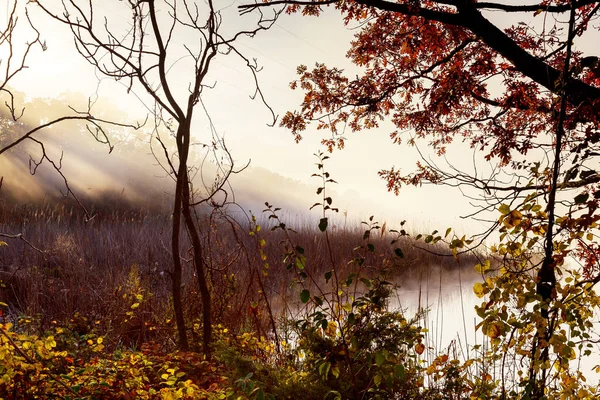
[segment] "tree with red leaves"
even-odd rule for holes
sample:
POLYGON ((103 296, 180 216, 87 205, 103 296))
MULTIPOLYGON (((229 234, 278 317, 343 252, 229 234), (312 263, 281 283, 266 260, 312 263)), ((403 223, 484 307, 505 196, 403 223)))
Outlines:
MULTIPOLYGON (((516 280, 528 275, 533 279, 522 288, 530 287, 537 303, 539 335, 531 340, 532 363, 529 373, 529 396, 542 397, 548 381, 547 366, 538 367, 549 360, 548 342, 555 336, 567 303, 580 296, 560 285, 560 277, 571 273, 573 281, 567 286, 591 290, 600 280, 597 224, 600 195, 598 160, 600 153, 600 64, 597 54, 585 54, 580 49, 598 33, 599 0, 562 0, 516 5, 492 1, 460 0, 339 0, 307 1, 278 0, 240 6, 244 13, 265 6, 286 5, 288 12, 319 16, 327 6, 340 12, 346 24, 359 26, 346 57, 363 72, 355 77, 346 76, 342 69, 318 64, 313 68, 298 66, 298 78, 290 87, 304 91, 304 99, 299 110, 287 112, 281 122, 299 140, 311 124, 330 133, 322 142, 330 150, 343 148, 349 132, 378 128, 384 120, 393 122, 394 129, 389 134, 393 143, 424 139, 441 156, 455 139, 466 142, 483 157, 479 162, 495 164, 494 173, 488 177, 441 167, 424 158, 413 172, 405 173, 392 167, 380 172, 390 190, 398 194, 402 185, 442 184, 475 188, 485 203, 477 212, 500 211, 501 216, 489 231, 497 230, 503 243, 493 249, 516 280), (524 261, 525 253, 538 255, 524 261)), ((494 325, 493 340, 500 336, 500 322, 485 320, 494 325)), ((450 242, 455 251, 465 245, 464 239, 450 242)), ((480 314, 489 316, 491 301, 480 314)))

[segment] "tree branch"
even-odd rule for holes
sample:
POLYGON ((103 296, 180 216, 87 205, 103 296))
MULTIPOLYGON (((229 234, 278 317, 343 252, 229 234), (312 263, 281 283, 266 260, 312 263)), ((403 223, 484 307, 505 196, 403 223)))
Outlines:
MULTIPOLYGON (((502 4, 491 2, 479 2, 472 5, 478 9, 482 9, 499 10, 507 12, 534 12, 541 11, 555 13, 561 13, 569 11, 572 6, 568 3, 553 5, 536 4, 526 5, 514 5, 502 4)), ((577 9, 584 6, 597 3, 597 0, 582 0, 573 2, 574 8, 577 9)))

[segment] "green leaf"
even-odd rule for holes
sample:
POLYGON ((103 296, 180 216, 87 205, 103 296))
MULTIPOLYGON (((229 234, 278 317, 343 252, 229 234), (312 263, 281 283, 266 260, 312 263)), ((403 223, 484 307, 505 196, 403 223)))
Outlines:
POLYGON ((325 216, 325 218, 321 218, 318 226, 321 232, 324 232, 327 228, 328 224, 328 220, 325 216))
POLYGON ((331 279, 332 275, 332 271, 327 271, 329 272, 326 272, 324 276, 325 276, 326 282, 327 282, 331 279))
POLYGON ((449 247, 452 249, 459 248, 463 248, 464 246, 464 241, 461 239, 457 239, 459 238, 452 240, 449 247))
POLYGON ((449 229, 448 227, 445 233, 445 237, 447 237, 450 233, 452 229, 451 226, 449 229))
POLYGON ((399 364, 398 364, 394 366, 394 375, 399 378, 399 379, 404 380, 405 372, 404 366, 399 364))
POLYGON ((351 285, 353 281, 356 276, 356 274, 355 273, 351 273, 347 278, 345 283, 347 287, 351 285))
POLYGON ((302 302, 302 303, 306 303, 309 301, 310 297, 310 291, 306 289, 303 289, 300 294, 300 298, 302 302))
POLYGON ((330 390, 325 397, 325 399, 329 400, 330 399, 329 395, 332 395, 332 400, 342 400, 342 397, 340 392, 334 390, 330 390))
POLYGON ((256 395, 256 400, 265 400, 265 396, 263 390, 261 389, 259 389, 256 395))
POLYGON ((335 365, 331 370, 332 375, 336 378, 338 378, 340 374, 340 369, 338 365, 335 365))
POLYGON ((356 318, 354 313, 350 313, 349 315, 348 313, 347 321, 349 325, 354 325, 356 321, 356 318))
POLYGON ((582 204, 586 202, 587 201, 589 197, 589 193, 583 193, 578 195, 574 198, 575 204, 582 204))
POLYGON ((383 353, 383 351, 377 351, 375 355, 375 362, 378 367, 381 367, 385 361, 385 356, 383 353))
POLYGON ((331 363, 329 362, 323 362, 319 367, 319 374, 323 379, 327 379, 327 377, 329 373, 331 367, 331 363))
POLYGON ((424 243, 431 243, 434 238, 432 235, 428 235, 428 237, 427 235, 424 241, 426 242, 424 243))
POLYGON ((382 378, 381 373, 380 375, 379 373, 375 375, 373 379, 375 384, 377 387, 381 384, 382 378))
POLYGON ((510 213, 510 206, 506 204, 502 204, 499 208, 499 210, 502 215, 506 215, 510 213))
POLYGON ((305 268, 306 264, 306 257, 302 256, 296 257, 296 267, 301 270, 302 270, 305 268))

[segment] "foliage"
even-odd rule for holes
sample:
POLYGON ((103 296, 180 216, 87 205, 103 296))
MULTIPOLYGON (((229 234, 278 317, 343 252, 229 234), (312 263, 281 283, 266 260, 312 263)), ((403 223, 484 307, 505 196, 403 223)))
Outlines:
POLYGON ((339 321, 326 319, 331 315, 331 310, 317 308, 307 319, 296 321, 296 329, 298 336, 298 349, 304 356, 302 361, 304 368, 309 370, 313 380, 323 379, 332 397, 345 399, 372 398, 395 398, 400 395, 404 398, 415 398, 422 388, 423 383, 418 359, 419 349, 422 338, 420 330, 416 325, 416 320, 407 321, 401 313, 386 311, 386 302, 391 292, 386 282, 374 282, 368 292, 358 297, 353 303, 344 305, 344 318, 339 321))
MULTIPOLYGON (((503 398, 594 397, 595 393, 569 361, 592 355, 597 343, 594 321, 600 306, 595 289, 599 278, 598 228, 600 191, 598 110, 600 103, 600 63, 598 57, 579 51, 599 29, 591 22, 598 18, 600 4, 596 1, 546 1, 529 5, 509 5, 499 2, 455 1, 299 1, 273 1, 271 4, 286 4, 288 13, 301 12, 305 15, 320 15, 326 5, 338 9, 347 25, 358 24, 358 30, 346 56, 362 71, 355 77, 347 76, 342 69, 318 64, 313 68, 298 66, 298 79, 290 85, 305 95, 299 110, 288 112, 281 121, 299 141, 311 123, 331 134, 322 140, 330 152, 345 145, 346 132, 380 128, 386 120, 393 126, 390 136, 394 143, 418 144, 423 138, 439 156, 446 153, 455 139, 468 143, 474 152, 473 172, 466 172, 452 165, 440 167, 436 162, 423 158, 412 173, 393 168, 380 171, 389 189, 399 195, 402 185, 438 184, 459 187, 471 198, 481 200, 472 216, 491 218, 491 225, 478 239, 451 238, 449 243, 455 257, 493 236, 492 258, 475 267, 485 280, 474 285, 474 292, 486 300, 476 310, 483 320, 478 326, 491 340, 492 352, 482 354, 482 363, 498 368, 497 394, 503 398), (497 13, 504 13, 509 26, 498 23, 497 13), (491 168, 481 173, 481 166, 491 164, 491 168)), ((247 11, 268 6, 268 2, 240 6, 247 11)), ((442 237, 425 236, 426 244, 442 237)))
MULTIPOLYGON (((103 321, 76 314, 64 323, 54 322, 44 332, 42 319, 22 317, 12 324, 7 313, 2 326, 2 357, 0 394, 3 398, 44 397, 59 396, 72 399, 106 398, 221 399, 295 399, 300 393, 307 399, 507 399, 536 398, 535 385, 543 375, 547 399, 595 398, 598 388, 586 383, 584 373, 572 367, 571 361, 593 353, 595 338, 591 317, 600 300, 591 287, 593 280, 581 286, 582 272, 564 269, 564 279, 557 283, 552 303, 545 303, 537 291, 535 275, 530 272, 544 246, 545 216, 534 195, 519 204, 502 204, 498 209, 501 238, 487 259, 483 258, 474 269, 486 279, 474 285, 476 295, 487 298, 476 310, 482 319, 478 327, 490 340, 490 348, 474 347, 471 359, 460 355, 452 346, 446 349, 431 348, 425 338, 427 330, 421 327, 422 314, 409 319, 403 312, 390 308, 389 299, 396 289, 388 280, 397 277, 396 265, 411 253, 405 229, 388 231, 372 217, 363 223, 363 233, 352 238, 359 243, 349 254, 334 251, 337 232, 329 218, 336 209, 327 187, 335 182, 325 170, 326 155, 319 154, 317 175, 322 184, 317 190, 323 212, 314 231, 323 238, 319 248, 303 247, 293 242, 302 237, 284 223, 270 204, 265 211, 272 226, 269 237, 254 218, 247 237, 257 242, 255 259, 264 284, 246 290, 257 290, 258 301, 273 302, 273 293, 260 292, 277 265, 292 275, 292 290, 298 301, 289 300, 287 305, 303 312, 277 324, 277 336, 266 333, 260 312, 268 308, 258 305, 248 308, 249 317, 239 325, 215 325, 214 359, 207 361, 204 355, 191 352, 171 352, 174 332, 168 322, 161 325, 153 308, 155 296, 142 278, 141 266, 133 265, 114 292, 122 305, 111 319, 125 324, 149 321, 148 331, 162 332, 158 342, 149 341, 149 334, 125 348, 121 330, 105 330, 103 321), (280 238, 281 263, 274 260, 267 239, 280 238), (308 251, 325 249, 325 257, 315 260, 308 251)), ((452 235, 448 228, 443 236, 436 231, 414 237, 432 247, 447 244, 449 258, 463 258, 463 250, 472 240, 452 235)), ((557 237, 557 251, 567 251, 573 244, 592 240, 587 235, 567 234, 557 237)), ((585 226, 595 236, 596 223, 584 217, 581 221, 559 218, 559 224, 585 226)), ((200 329, 201 321, 192 320, 193 338, 200 329)))
POLYGON ((7 399, 60 397, 72 399, 112 398, 167 399, 220 399, 231 398, 237 391, 225 375, 223 365, 208 363, 201 354, 180 352, 168 353, 162 352, 157 344, 145 344, 140 351, 119 348, 111 352, 105 350, 102 338, 92 333, 80 336, 67 328, 57 327, 43 336, 31 335, 16 331, 11 323, 4 323, 1 327, 2 331, 0 357, 3 361, 0 367, 0 396, 7 399))

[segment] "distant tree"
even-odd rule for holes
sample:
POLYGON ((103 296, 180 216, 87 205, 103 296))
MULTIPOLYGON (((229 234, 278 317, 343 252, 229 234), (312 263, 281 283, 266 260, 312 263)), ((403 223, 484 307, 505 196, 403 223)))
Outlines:
POLYGON ((195 207, 201 204, 220 204, 219 196, 224 193, 229 176, 236 171, 233 160, 221 141, 207 129, 203 145, 225 158, 220 163, 216 180, 199 191, 193 187, 192 176, 197 170, 191 164, 191 146, 195 143, 191 133, 197 130, 195 117, 197 108, 205 111, 202 95, 214 83, 206 81, 213 62, 220 56, 232 54, 244 61, 257 83, 255 96, 263 100, 256 76, 258 68, 255 62, 248 59, 234 46, 240 37, 252 37, 260 31, 268 29, 277 18, 278 12, 269 17, 262 15, 252 20, 253 28, 224 33, 222 13, 211 0, 201 3, 184 0, 161 1, 157 0, 145 0, 111 1, 108 14, 103 14, 108 2, 66 0, 60 4, 49 1, 35 1, 49 16, 71 28, 78 52, 100 72, 106 76, 125 83, 129 89, 139 89, 155 104, 149 107, 154 117, 154 139, 158 140, 162 164, 175 182, 171 248, 174 266, 172 272, 173 298, 180 348, 186 351, 189 347, 182 304, 182 255, 180 250, 182 222, 192 244, 192 254, 202 305, 203 329, 203 350, 209 356, 212 332, 211 296, 200 228, 195 218, 195 207), (172 153, 167 137, 161 134, 162 130, 176 142, 172 153), (182 85, 183 75, 188 75, 187 84, 182 85), (179 73, 168 73, 176 65, 179 73))
MULTIPOLYGON (((335 0, 313 1, 278 0, 240 6, 244 13, 271 5, 287 4, 287 12, 318 16, 328 5, 339 11, 347 25, 357 24, 358 28, 346 57, 363 71, 357 76, 347 76, 342 69, 318 64, 313 68, 298 66, 299 79, 290 85, 305 92, 300 110, 288 112, 280 123, 291 130, 298 142, 311 122, 332 135, 322 141, 331 150, 344 147, 348 131, 378 128, 383 120, 391 121, 396 128, 389 133, 393 143, 423 139, 441 156, 455 139, 469 143, 483 157, 478 161, 496 165, 491 177, 439 166, 428 160, 420 161, 415 172, 407 173, 391 168, 380 172, 390 190, 397 193, 402 185, 441 184, 478 189, 478 198, 486 202, 474 214, 499 209, 501 216, 487 233, 497 230, 505 243, 493 249, 522 280, 533 275, 533 299, 539 299, 537 327, 544 333, 534 337, 528 350, 532 356, 528 389, 534 397, 542 397, 548 380, 549 341, 556 339, 561 321, 579 297, 591 292, 600 279, 600 254, 598 244, 598 229, 600 193, 598 164, 600 153, 600 64, 597 54, 583 54, 578 47, 585 40, 598 41, 599 0, 545 1, 524 5, 490 1, 462 0, 395 1, 375 0, 335 0), (560 276, 570 275, 573 280, 567 287, 558 284, 560 276), (542 257, 524 259, 524 253, 541 253, 542 257), (580 263, 580 268, 568 268, 564 260, 580 263)), ((481 313, 486 319, 486 331, 496 338, 501 336, 488 313, 493 299, 481 313)), ((467 243, 456 238, 450 243, 456 253, 467 243)), ((490 292, 477 286, 480 295, 490 292)))

